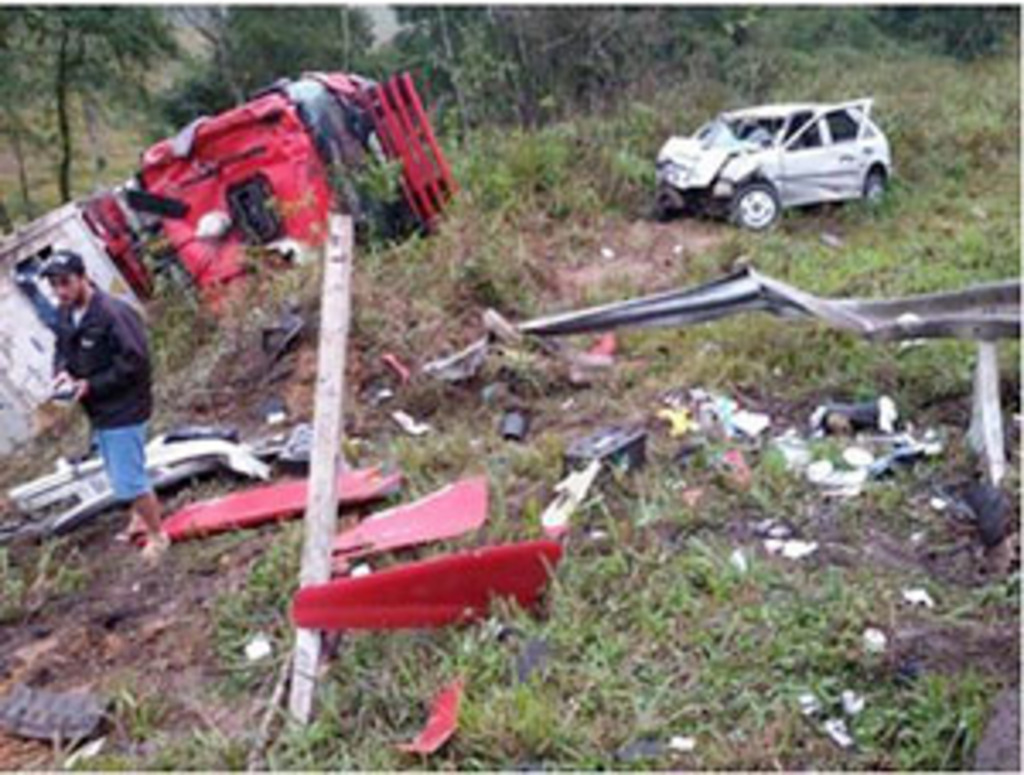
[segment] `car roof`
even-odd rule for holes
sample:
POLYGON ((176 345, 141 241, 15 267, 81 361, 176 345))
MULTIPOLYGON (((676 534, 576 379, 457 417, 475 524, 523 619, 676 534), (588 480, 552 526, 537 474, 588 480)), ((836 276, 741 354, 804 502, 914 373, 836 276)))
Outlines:
POLYGON ((798 102, 769 104, 723 112, 723 116, 728 119, 738 119, 783 118, 797 112, 808 111, 815 112, 832 107, 848 107, 860 102, 868 102, 868 98, 863 100, 851 100, 838 102, 820 103, 806 102, 802 103, 798 102))

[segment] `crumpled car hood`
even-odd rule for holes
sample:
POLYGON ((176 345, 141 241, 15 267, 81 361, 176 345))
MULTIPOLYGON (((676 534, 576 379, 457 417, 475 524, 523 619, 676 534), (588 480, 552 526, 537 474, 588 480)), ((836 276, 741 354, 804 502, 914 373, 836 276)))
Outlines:
POLYGON ((709 186, 727 161, 741 150, 722 148, 705 148, 696 138, 675 136, 669 139, 658 152, 658 180, 667 182, 678 188, 699 188, 709 186), (687 173, 683 179, 671 174, 671 165, 687 173))

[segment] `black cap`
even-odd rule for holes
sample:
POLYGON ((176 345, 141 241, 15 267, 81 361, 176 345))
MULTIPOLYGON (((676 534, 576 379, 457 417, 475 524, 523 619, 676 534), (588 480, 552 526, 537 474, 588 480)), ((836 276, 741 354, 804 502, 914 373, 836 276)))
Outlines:
POLYGON ((53 253, 42 268, 41 275, 47 278, 76 274, 82 277, 85 273, 85 266, 82 257, 77 253, 65 250, 61 250, 53 253))

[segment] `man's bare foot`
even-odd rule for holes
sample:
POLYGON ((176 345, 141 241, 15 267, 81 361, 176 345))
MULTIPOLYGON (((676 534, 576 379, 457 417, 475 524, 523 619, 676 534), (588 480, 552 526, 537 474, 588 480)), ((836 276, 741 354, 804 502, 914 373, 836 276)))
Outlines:
POLYGON ((133 513, 127 527, 116 535, 114 540, 120 543, 129 543, 146 533, 146 526, 144 522, 138 515, 133 513))
POLYGON ((146 535, 146 544, 141 553, 144 560, 155 564, 160 560, 170 547, 170 540, 166 533, 162 532, 156 533, 150 533, 146 535))

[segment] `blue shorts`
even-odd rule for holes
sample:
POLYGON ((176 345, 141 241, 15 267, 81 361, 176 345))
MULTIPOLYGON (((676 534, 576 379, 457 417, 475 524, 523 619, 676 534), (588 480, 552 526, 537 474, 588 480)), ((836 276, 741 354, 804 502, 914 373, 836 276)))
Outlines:
POLYGON ((147 431, 145 422, 134 425, 108 429, 97 429, 93 434, 102 457, 106 474, 116 499, 120 501, 131 501, 153 491, 146 469, 145 448, 147 431))

